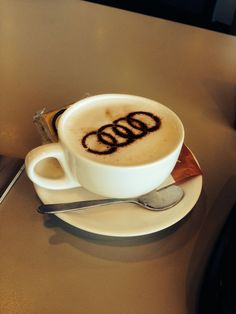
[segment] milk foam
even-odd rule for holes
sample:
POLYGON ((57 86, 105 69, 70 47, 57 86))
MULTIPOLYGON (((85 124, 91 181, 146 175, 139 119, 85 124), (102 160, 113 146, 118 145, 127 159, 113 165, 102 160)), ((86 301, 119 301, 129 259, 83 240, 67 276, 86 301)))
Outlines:
MULTIPOLYGON (((76 112, 73 113, 66 122, 64 130, 64 136, 67 140, 68 147, 74 152, 94 161, 101 163, 119 166, 125 166, 145 164, 155 161, 164 157, 176 148, 182 136, 179 124, 175 115, 165 107, 154 102, 149 104, 140 103, 136 104, 130 103, 123 103, 89 105, 78 108, 76 112), (136 140, 127 146, 122 147, 118 147, 114 153, 106 155, 92 153, 88 151, 83 147, 82 142, 83 137, 87 134, 94 131, 107 124, 112 124, 114 120, 124 117, 126 117, 130 112, 141 111, 149 112, 160 118, 161 122, 160 128, 158 130, 149 133, 145 136, 136 140)), ((104 150, 104 144, 99 144, 96 136, 89 138, 89 144, 96 148, 98 150, 104 150)), ((149 123, 148 118, 145 123, 149 123)))

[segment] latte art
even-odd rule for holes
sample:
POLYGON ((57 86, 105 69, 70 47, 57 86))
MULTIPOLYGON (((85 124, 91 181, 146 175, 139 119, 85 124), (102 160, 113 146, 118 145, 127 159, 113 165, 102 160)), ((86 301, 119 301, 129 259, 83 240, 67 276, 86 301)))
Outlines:
POLYGON ((86 159, 106 165, 123 166, 134 166, 147 164, 163 158, 170 153, 179 141, 181 134, 176 118, 167 108, 155 102, 146 102, 139 98, 135 102, 128 99, 93 104, 80 106, 67 121, 62 134, 66 139, 70 150, 86 159))
POLYGON ((128 145, 132 143, 138 139, 142 138, 152 132, 156 131, 160 128, 161 122, 160 118, 153 114, 149 112, 141 111, 130 112, 126 117, 124 117, 114 120, 111 124, 107 124, 101 127, 97 130, 87 133, 82 139, 82 144, 85 149, 89 152, 94 154, 107 155, 116 152, 119 147, 123 147, 128 145), (97 143, 104 144, 104 149, 100 150, 95 149, 92 145, 93 142, 97 143))

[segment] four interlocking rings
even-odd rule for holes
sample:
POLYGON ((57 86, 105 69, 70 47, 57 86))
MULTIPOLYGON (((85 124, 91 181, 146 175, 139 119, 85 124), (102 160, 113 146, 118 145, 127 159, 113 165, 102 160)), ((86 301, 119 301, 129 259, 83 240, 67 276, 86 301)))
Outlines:
POLYGON ((149 112, 142 111, 130 112, 126 117, 120 118, 114 121, 110 124, 107 124, 99 128, 98 130, 90 132, 83 137, 82 142, 83 147, 89 152, 96 154, 101 154, 105 155, 114 153, 119 147, 123 147, 134 142, 136 140, 143 137, 149 133, 157 130, 160 128, 161 122, 160 118, 149 112), (94 136, 96 137, 96 141, 100 143, 105 145, 105 150, 97 150, 89 147, 88 142, 89 138, 94 136), (150 117, 148 119, 153 123, 149 123, 142 121, 142 116, 150 117))

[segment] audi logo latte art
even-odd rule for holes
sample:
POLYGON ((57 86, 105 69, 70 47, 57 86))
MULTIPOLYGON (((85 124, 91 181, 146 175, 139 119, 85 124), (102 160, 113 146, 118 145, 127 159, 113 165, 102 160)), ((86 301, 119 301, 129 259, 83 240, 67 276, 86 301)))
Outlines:
POLYGON ((161 122, 160 118, 149 112, 141 111, 130 112, 126 117, 122 117, 113 121, 111 124, 104 125, 97 130, 87 133, 82 139, 82 144, 85 149, 89 152, 94 154, 107 155, 116 152, 119 147, 123 147, 128 145, 144 137, 148 134, 157 130, 160 128, 161 122), (101 150, 97 150, 90 145, 95 139, 95 143, 104 144, 105 149, 101 150))

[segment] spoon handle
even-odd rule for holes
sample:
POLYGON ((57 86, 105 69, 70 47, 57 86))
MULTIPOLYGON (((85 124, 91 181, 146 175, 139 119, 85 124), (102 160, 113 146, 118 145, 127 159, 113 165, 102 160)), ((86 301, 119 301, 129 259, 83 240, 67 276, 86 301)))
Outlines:
POLYGON ((52 204, 44 204, 40 206, 39 205, 38 212, 43 214, 45 213, 50 214, 62 212, 75 211, 82 209, 99 206, 120 203, 129 202, 129 199, 122 199, 115 198, 111 199, 106 199, 90 200, 75 202, 70 203, 52 204))

